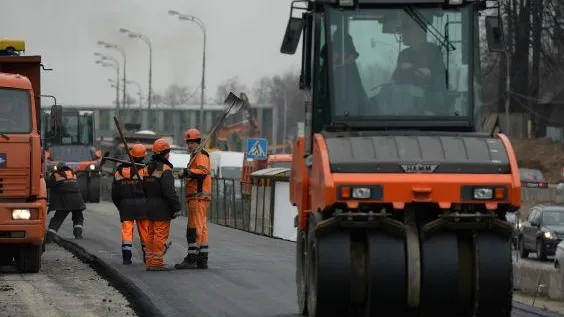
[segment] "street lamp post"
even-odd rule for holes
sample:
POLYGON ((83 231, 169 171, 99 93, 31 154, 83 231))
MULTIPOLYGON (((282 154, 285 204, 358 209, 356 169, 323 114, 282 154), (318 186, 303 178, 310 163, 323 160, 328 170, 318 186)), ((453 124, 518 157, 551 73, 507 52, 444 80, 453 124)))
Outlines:
POLYGON ((95 62, 103 67, 114 67, 116 70, 116 111, 118 112, 120 107, 119 94, 119 65, 116 60, 116 64, 107 63, 101 60, 99 60, 95 62))
MULTIPOLYGON (((123 60, 123 102, 122 100, 123 105, 126 105, 127 100, 126 99, 126 94, 127 96, 126 89, 126 56, 125 51, 121 47, 116 44, 111 43, 107 43, 103 41, 98 41, 97 44, 102 46, 108 49, 114 49, 118 51, 122 54, 123 60)), ((117 110, 117 116, 119 116, 119 107, 117 110)))
POLYGON ((206 41, 207 35, 206 29, 204 24, 201 20, 194 16, 185 14, 182 14, 177 11, 169 10, 167 14, 175 16, 174 15, 178 16, 179 20, 190 21, 196 23, 201 29, 203 33, 203 40, 202 63, 201 86, 200 114, 199 112, 200 129, 204 129, 204 113, 205 79, 206 55, 206 41))
MULTIPOLYGON (((149 38, 145 35, 138 32, 134 32, 124 28, 120 28, 120 33, 127 33, 130 38, 136 38, 141 40, 146 43, 149 49, 149 67, 148 90, 147 105, 148 107, 148 117, 150 118, 151 113, 152 95, 152 44, 149 38)), ((153 120, 149 119, 149 123, 152 127, 153 120)))
POLYGON ((139 107, 141 110, 142 106, 141 100, 142 96, 142 91, 141 87, 139 83, 135 81, 131 81, 129 80, 128 79, 127 84, 132 84, 136 86, 138 90, 138 95, 140 99, 139 100, 139 107))

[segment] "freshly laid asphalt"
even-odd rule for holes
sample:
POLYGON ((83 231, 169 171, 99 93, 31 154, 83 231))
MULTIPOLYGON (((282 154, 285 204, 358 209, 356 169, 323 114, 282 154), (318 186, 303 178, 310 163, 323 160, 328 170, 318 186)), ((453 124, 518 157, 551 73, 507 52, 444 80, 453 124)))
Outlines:
MULTIPOLYGON (((138 237, 134 245, 133 265, 125 266, 121 264, 121 226, 116 208, 111 203, 103 202, 97 204, 88 204, 85 211, 84 238, 76 241, 72 234, 72 223, 69 216, 59 231, 59 235, 67 246, 75 244, 92 259, 102 264, 118 284, 130 284, 126 291, 134 293, 129 295, 145 306, 158 310, 146 314, 167 316, 198 317, 242 316, 249 317, 298 317, 294 276, 295 268, 295 243, 261 236, 213 224, 208 224, 210 253, 208 270, 177 270, 162 272, 147 272, 142 261, 138 237)), ((172 264, 181 262, 186 252, 186 218, 180 217, 172 221, 170 239, 172 244, 166 255, 165 262, 172 264)), ((512 317, 559 316, 515 303, 512 317)))

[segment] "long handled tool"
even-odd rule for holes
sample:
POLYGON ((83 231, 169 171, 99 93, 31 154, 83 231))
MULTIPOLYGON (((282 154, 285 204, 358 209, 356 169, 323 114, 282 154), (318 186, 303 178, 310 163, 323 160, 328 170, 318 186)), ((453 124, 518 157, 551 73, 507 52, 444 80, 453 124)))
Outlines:
POLYGON ((238 113, 241 108, 246 106, 247 104, 246 102, 231 92, 230 92, 224 102, 225 108, 220 118, 218 119, 205 138, 203 138, 200 144, 194 151, 190 156, 190 160, 187 166, 191 166, 195 158, 196 154, 200 153, 207 143, 210 137, 214 135, 216 131, 223 123, 228 116, 238 113))
MULTIPOLYGON (((115 158, 109 157, 109 152, 106 152, 102 158, 101 157, 100 166, 101 166, 107 161, 111 161, 124 164, 132 164, 128 161, 127 161, 115 158)), ((136 166, 142 168, 146 166, 145 164, 139 163, 135 163, 136 166)))
POLYGON ((141 186, 143 190, 145 197, 147 196, 146 190, 144 184, 143 186, 143 181, 138 172, 137 165, 134 160, 128 148, 127 143, 124 136, 123 135, 120 124, 118 119, 114 115, 114 121, 120 137, 124 146, 124 148, 129 158, 129 162, 131 165, 133 169, 134 173, 137 177, 140 182, 141 182, 141 186))

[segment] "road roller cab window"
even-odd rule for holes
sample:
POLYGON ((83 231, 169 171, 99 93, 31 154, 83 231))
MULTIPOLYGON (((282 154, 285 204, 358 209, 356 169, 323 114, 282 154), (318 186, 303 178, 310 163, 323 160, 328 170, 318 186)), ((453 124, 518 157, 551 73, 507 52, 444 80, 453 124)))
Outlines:
POLYGON ((320 55, 328 60, 322 67, 328 67, 331 117, 336 121, 355 126, 372 127, 399 121, 403 122, 434 121, 438 124, 472 126, 472 103, 474 89, 470 81, 474 43, 471 36, 474 23, 471 4, 446 9, 440 6, 389 6, 358 10, 343 10, 333 7, 327 7, 325 30, 329 30, 322 41, 328 44, 321 43, 320 55))

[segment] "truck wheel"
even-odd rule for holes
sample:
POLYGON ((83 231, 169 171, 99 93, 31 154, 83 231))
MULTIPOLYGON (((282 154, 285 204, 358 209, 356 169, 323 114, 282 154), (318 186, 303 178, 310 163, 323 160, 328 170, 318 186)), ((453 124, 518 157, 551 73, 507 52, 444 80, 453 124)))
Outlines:
POLYGON ((12 265, 13 259, 13 253, 9 251, 4 254, 1 254, 0 257, 0 264, 1 266, 12 265))
POLYGON ((301 315, 306 316, 308 315, 307 306, 307 281, 305 259, 305 252, 307 248, 306 236, 304 232, 297 228, 297 237, 296 260, 296 282, 297 290, 298 308, 301 315))
POLYGON ((20 249, 19 254, 16 261, 17 267, 22 273, 36 273, 40 271, 41 265, 42 245, 28 245, 20 249))
POLYGON ((101 192, 100 185, 100 177, 89 177, 88 186, 88 201, 92 203, 99 203, 100 201, 100 190, 101 192))
POLYGON ((77 176, 77 183, 82 197, 85 202, 89 201, 88 200, 88 176, 83 174, 77 176))

